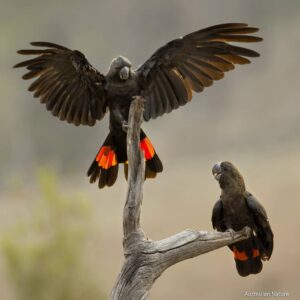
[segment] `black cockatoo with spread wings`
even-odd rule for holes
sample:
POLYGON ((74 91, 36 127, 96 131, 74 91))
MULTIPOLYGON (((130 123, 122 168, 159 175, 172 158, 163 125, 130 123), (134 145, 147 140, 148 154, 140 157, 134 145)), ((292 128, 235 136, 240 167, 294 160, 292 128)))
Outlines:
MULTIPOLYGON (((108 135, 87 172, 91 182, 98 181, 99 188, 113 185, 117 179, 119 163, 124 163, 126 174, 127 166, 126 139, 126 128, 130 104, 134 96, 142 96, 145 100, 144 120, 148 121, 171 111, 187 103, 191 100, 193 92, 202 92, 204 88, 212 85, 214 81, 223 78, 225 72, 234 69, 234 64, 246 64, 251 63, 247 57, 259 57, 258 53, 252 50, 229 44, 229 42, 258 42, 263 40, 256 36, 248 35, 259 30, 242 23, 229 23, 209 27, 189 34, 177 39, 173 40, 157 50, 146 62, 136 69, 133 69, 130 61, 122 56, 113 59, 106 76, 92 66, 81 52, 48 42, 31 42, 32 46, 40 47, 40 49, 19 50, 18 53, 24 55, 36 55, 35 58, 18 63, 15 67, 26 67, 28 71, 22 79, 35 79, 29 87, 29 91, 34 92, 34 97, 38 98, 54 116, 73 124, 93 126, 97 120, 101 120, 108 109, 110 116, 110 130, 108 135)), ((148 137, 141 130, 140 143, 141 148, 144 152, 146 163, 145 178, 151 178, 163 170, 161 161, 148 137)))

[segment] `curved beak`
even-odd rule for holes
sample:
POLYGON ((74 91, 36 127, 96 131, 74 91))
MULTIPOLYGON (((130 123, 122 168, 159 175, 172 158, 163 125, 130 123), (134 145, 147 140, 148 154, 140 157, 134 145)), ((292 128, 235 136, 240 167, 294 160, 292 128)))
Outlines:
POLYGON ((212 171, 213 175, 217 181, 219 181, 222 174, 222 172, 221 163, 219 162, 217 163, 213 166, 212 171))
POLYGON ((130 68, 126 66, 124 67, 120 70, 119 75, 122 80, 127 80, 129 78, 130 68))

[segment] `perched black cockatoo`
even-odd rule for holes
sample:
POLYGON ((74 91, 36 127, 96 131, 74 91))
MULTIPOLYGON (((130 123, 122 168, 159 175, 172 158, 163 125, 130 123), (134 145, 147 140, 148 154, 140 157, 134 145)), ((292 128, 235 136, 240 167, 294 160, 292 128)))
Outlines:
POLYGON ((253 195, 246 190, 244 180, 237 168, 231 162, 222 162, 214 165, 212 171, 215 178, 219 183, 222 192, 220 198, 216 203, 213 209, 212 218, 213 227, 219 231, 223 232, 229 230, 239 231, 246 226, 251 227, 251 238, 238 242, 229 246, 233 253, 238 273, 242 276, 247 276, 250 274, 256 274, 262 271, 262 262, 270 259, 273 249, 273 233, 271 229, 265 209, 256 199, 253 195))
MULTIPOLYGON (((42 47, 42 49, 19 50, 18 53, 24 55, 36 55, 36 57, 17 64, 15 67, 25 67, 30 71, 24 75, 23 79, 35 79, 29 88, 54 116, 73 124, 93 126, 97 120, 101 120, 108 109, 110 113, 110 131, 89 169, 90 182, 94 182, 98 179, 99 188, 113 185, 116 180, 118 172, 118 163, 127 163, 126 142, 126 126, 128 119, 129 109, 133 96, 142 96, 145 100, 144 120, 148 121, 176 109, 190 101, 192 97, 192 92, 201 92, 206 87, 212 85, 213 81, 223 78, 225 72, 234 69, 234 64, 246 64, 251 63, 247 57, 258 57, 258 52, 230 44, 227 42, 257 42, 263 40, 259 37, 248 35, 259 30, 242 23, 230 23, 213 26, 191 33, 183 37, 173 40, 157 50, 146 62, 136 69, 132 69, 131 61, 121 56, 114 58, 105 76, 92 66, 81 52, 48 42, 31 42, 32 46, 42 47)), ((145 155, 146 165, 145 178, 155 177, 157 172, 162 172, 163 166, 150 141, 142 130, 140 144, 145 155)))

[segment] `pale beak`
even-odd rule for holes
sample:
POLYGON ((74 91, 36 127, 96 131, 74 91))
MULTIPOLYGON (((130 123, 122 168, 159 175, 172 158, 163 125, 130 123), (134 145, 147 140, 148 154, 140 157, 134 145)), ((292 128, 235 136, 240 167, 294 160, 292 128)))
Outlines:
POLYGON ((119 75, 122 80, 127 80, 129 77, 130 70, 129 67, 126 66, 124 67, 120 70, 119 75))
POLYGON ((213 166, 212 171, 213 175, 217 181, 219 181, 222 174, 221 163, 219 163, 221 162, 217 163, 213 166))

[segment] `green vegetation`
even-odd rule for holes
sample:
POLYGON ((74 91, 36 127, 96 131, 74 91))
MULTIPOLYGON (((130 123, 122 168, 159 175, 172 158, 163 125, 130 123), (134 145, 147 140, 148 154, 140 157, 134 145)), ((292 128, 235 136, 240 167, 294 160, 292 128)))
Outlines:
POLYGON ((71 198, 61 195, 58 190, 55 175, 42 171, 38 175, 41 192, 41 197, 30 221, 21 220, 11 229, 4 233, 1 245, 11 281, 13 282, 18 299, 27 300, 62 300, 101 299, 101 293, 96 281, 86 267, 82 258, 86 242, 86 238, 91 230, 90 206, 81 198, 71 198))

